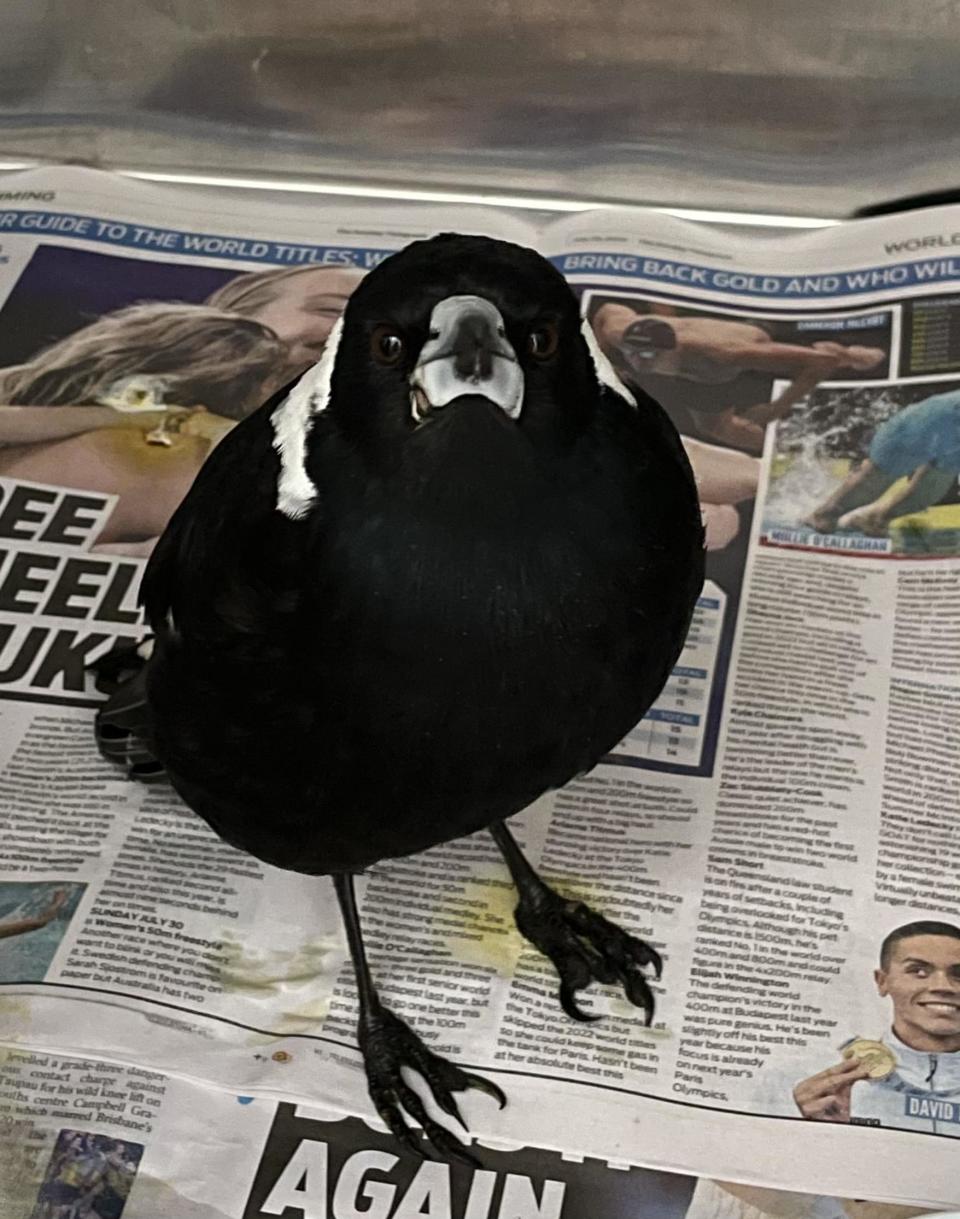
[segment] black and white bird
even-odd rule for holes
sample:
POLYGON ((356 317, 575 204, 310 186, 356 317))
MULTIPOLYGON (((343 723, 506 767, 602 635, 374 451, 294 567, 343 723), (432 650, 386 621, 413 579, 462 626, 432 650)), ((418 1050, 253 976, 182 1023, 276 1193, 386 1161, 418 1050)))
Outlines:
POLYGON ((504 1102, 499 1087, 434 1054, 408 1025, 382 1004, 366 962, 353 876, 378 861, 421 851, 459 836, 489 829, 517 885, 517 927, 556 965, 564 1011, 585 1020, 574 995, 592 981, 617 982, 651 1020, 654 1000, 645 973, 661 971, 657 952, 590 909, 551 890, 527 862, 505 823, 536 798, 594 767, 633 727, 658 696, 681 650, 704 575, 703 532, 693 476, 676 431, 654 400, 625 390, 597 346, 563 275, 532 250, 494 240, 449 234, 413 244, 373 269, 353 294, 317 366, 234 429, 212 454, 153 552, 141 590, 155 646, 145 666, 116 654, 99 667, 110 696, 97 717, 101 749, 141 778, 163 771, 182 798, 226 841, 277 867, 333 877, 358 981, 360 1045, 375 1109, 397 1136, 418 1149, 403 1109, 444 1155, 463 1149, 400 1076, 403 1065, 420 1072, 442 1110, 459 1119, 454 1093, 474 1085, 504 1102))

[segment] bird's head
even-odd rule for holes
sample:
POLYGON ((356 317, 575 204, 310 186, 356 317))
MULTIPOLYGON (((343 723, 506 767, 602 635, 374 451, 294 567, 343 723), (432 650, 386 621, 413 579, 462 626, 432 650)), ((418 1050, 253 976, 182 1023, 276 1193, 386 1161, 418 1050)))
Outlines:
POLYGON ((485 237, 445 234, 408 246, 373 269, 355 290, 319 364, 306 375, 275 416, 279 449, 284 453, 278 418, 294 399, 312 414, 327 410, 338 428, 383 463, 401 459, 411 442, 415 452, 477 443, 482 435, 494 436, 496 445, 556 446, 566 444, 584 428, 599 404, 602 380, 629 398, 580 317, 577 299, 562 275, 546 259, 530 249, 485 237))

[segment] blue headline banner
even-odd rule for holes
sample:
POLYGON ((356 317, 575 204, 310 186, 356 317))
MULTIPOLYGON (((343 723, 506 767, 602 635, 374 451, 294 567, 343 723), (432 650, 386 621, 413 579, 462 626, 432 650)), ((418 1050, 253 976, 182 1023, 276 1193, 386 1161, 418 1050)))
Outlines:
POLYGON ((8 210, 0 212, 0 237, 3 232, 67 238, 80 238, 116 246, 180 254, 287 265, 343 266, 369 270, 392 253, 392 249, 333 246, 291 243, 190 232, 109 220, 78 214, 8 210))
POLYGON ((804 299, 841 296, 960 280, 960 256, 933 258, 891 265, 869 267, 829 274, 804 276, 754 274, 634 255, 577 252, 552 260, 564 274, 611 274, 657 281, 757 298, 804 299))
MULTIPOLYGON (((554 257, 551 261, 566 275, 614 275, 762 299, 808 300, 960 281, 960 257, 943 256, 819 275, 801 276, 747 273, 640 255, 579 252, 554 257)), ((175 254, 280 265, 342 266, 370 270, 393 252, 390 248, 322 245, 236 237, 163 228, 69 213, 11 209, 0 212, 0 239, 3 232, 99 242, 109 245, 175 254)))

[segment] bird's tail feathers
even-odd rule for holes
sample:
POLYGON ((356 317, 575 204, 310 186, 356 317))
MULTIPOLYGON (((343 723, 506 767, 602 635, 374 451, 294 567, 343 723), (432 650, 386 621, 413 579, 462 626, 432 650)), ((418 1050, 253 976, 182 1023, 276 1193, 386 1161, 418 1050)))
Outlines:
POLYGON ((96 688, 108 696, 97 712, 94 727, 98 748, 105 759, 123 768, 129 777, 144 782, 153 782, 165 779, 165 770, 153 753, 149 741, 149 719, 146 696, 146 673, 153 641, 149 639, 137 645, 121 644, 90 664, 96 688))

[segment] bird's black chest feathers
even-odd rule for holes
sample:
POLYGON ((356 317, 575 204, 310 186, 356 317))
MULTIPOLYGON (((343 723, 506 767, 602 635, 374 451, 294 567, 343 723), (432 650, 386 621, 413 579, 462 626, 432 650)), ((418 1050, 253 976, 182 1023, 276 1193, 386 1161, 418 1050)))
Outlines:
POLYGON ((225 838, 271 862, 309 872, 349 871, 389 856, 415 852, 503 819, 598 762, 653 703, 679 653, 703 575, 702 532, 692 475, 676 434, 655 402, 644 400, 636 408, 604 386, 573 296, 558 272, 532 252, 479 238, 436 238, 385 261, 356 290, 325 356, 292 390, 240 425, 214 453, 156 549, 144 582, 148 616, 159 641, 147 678, 152 740, 177 790, 225 838))
MULTIPOLYGON (((421 731, 430 735, 433 720, 449 726, 451 714, 463 725, 456 739, 460 755, 516 756, 537 733, 531 714, 548 697, 557 717, 564 713, 555 700, 580 691, 578 665, 602 663, 611 631, 622 631, 633 581, 624 577, 642 556, 636 530, 618 516, 613 497, 598 496, 601 472, 501 446, 480 426, 469 427, 472 443, 417 464, 415 476, 402 470, 349 499, 323 539, 322 582, 317 601, 338 607, 321 648, 332 655, 350 655, 338 678, 349 686, 340 692, 360 722, 375 722, 378 701, 389 692, 392 715, 401 719, 407 752, 421 731), (355 687, 357 669, 366 671, 363 695, 355 687), (367 694, 375 705, 360 705, 367 694)), ((461 417, 448 425, 461 431, 470 426, 461 417)))
POLYGON ((506 443, 498 419, 466 410, 432 425, 452 433, 432 436, 428 460, 415 453, 406 464, 374 474, 335 436, 317 443, 313 466, 326 491, 322 513, 261 536, 263 552, 296 542, 298 601, 292 620, 272 587, 262 588, 252 617, 271 653, 265 666, 245 638, 238 654, 251 659, 224 661, 228 648, 204 656, 168 641, 153 681, 161 751, 181 792, 224 836, 276 863, 308 871, 329 871, 423 848, 503 818, 597 762, 644 713, 679 651, 689 615, 689 595, 663 599, 664 587, 688 579, 688 505, 665 492, 655 474, 657 463, 599 426, 572 448, 545 454, 506 443))

